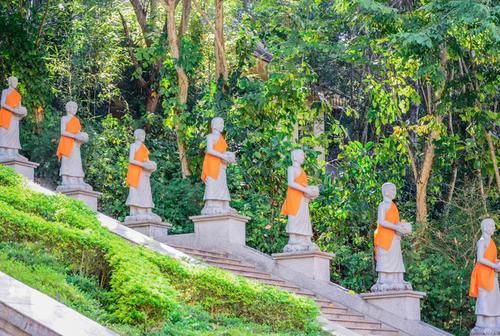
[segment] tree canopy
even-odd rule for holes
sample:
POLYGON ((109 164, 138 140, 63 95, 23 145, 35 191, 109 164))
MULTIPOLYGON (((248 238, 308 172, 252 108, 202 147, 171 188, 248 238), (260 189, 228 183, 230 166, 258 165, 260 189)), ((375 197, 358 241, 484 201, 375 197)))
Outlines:
POLYGON ((498 218, 500 183, 498 167, 500 5, 490 0, 220 0, 206 2, 198 0, 45 0, 23 1, 8 0, 0 2, 0 76, 3 83, 11 75, 17 76, 29 116, 22 129, 23 149, 32 160, 43 163, 37 173, 45 184, 57 184, 58 163, 55 157, 61 115, 68 100, 78 101, 83 127, 92 136, 83 153, 88 182, 104 193, 102 211, 122 219, 125 215, 127 150, 135 127, 147 130, 146 142, 159 169, 152 177, 156 212, 173 224, 173 233, 189 232, 193 227, 187 217, 201 210, 203 187, 200 178, 205 139, 211 117, 220 116, 226 120, 226 135, 231 149, 237 152, 238 164, 228 170, 233 207, 252 218, 247 229, 248 244, 266 253, 279 252, 286 243, 285 218, 278 213, 286 190, 286 169, 291 149, 302 147, 307 153, 306 171, 321 187, 321 196, 311 204, 315 238, 322 249, 335 253, 331 279, 358 292, 366 291, 374 281, 373 233, 382 182, 391 181, 399 187, 397 201, 404 218, 415 223, 415 232, 404 249, 409 279, 416 289, 429 292, 422 311, 424 320, 458 335, 466 335, 474 323, 473 302, 467 295, 480 221, 485 215, 498 218))

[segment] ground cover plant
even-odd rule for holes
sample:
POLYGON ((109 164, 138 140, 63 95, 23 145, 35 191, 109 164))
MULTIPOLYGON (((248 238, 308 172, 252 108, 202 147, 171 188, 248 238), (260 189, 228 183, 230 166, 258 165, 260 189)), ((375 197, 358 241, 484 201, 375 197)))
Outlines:
POLYGON ((125 334, 146 333, 157 335, 174 335, 176 330, 185 329, 185 335, 221 334, 241 329, 243 333, 318 334, 319 330, 315 319, 319 312, 314 302, 271 287, 248 281, 212 267, 194 266, 130 244, 101 227, 94 213, 80 202, 59 195, 49 196, 33 192, 24 187, 21 178, 9 168, 0 165, 0 270, 49 295, 88 316, 125 334))

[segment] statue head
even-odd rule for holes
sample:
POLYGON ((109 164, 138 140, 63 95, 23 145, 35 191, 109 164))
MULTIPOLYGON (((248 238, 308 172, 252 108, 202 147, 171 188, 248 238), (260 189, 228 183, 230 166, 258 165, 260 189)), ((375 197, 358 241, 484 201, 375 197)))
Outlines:
POLYGON ((66 103, 65 108, 67 113, 71 115, 76 115, 78 110, 78 106, 76 102, 72 101, 70 101, 66 103))
POLYGON ((381 190, 382 190, 382 194, 384 198, 386 197, 392 200, 396 197, 396 191, 397 191, 396 187, 393 183, 389 182, 387 182, 383 184, 381 190))
POLYGON ((211 129, 214 130, 215 130, 221 133, 223 131, 224 127, 224 121, 223 119, 219 117, 216 117, 211 120, 211 129))
POLYGON ((484 233, 490 236, 494 234, 496 229, 496 226, 494 220, 491 218, 486 218, 481 221, 481 229, 482 233, 484 233))
POLYGON ((292 162, 296 162, 300 165, 302 165, 305 159, 305 155, 304 151, 300 149, 296 149, 291 152, 291 158, 292 162))
POLYGON ((143 129, 136 129, 134 132, 134 137, 136 141, 144 142, 145 140, 146 133, 145 132, 143 129))
POLYGON ((13 88, 17 88, 18 84, 18 79, 16 77, 12 76, 8 78, 8 85, 13 88))

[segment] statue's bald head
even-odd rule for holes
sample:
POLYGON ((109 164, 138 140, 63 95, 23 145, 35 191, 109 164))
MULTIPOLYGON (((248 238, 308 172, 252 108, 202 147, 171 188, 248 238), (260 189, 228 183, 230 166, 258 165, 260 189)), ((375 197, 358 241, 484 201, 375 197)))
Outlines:
POLYGON ((384 197, 388 197, 392 199, 396 198, 395 197, 397 188, 396 187, 394 183, 390 182, 387 182, 382 185, 381 190, 384 197))
POLYGON ((291 158, 292 162, 297 162, 301 164, 302 164, 305 158, 305 154, 303 150, 299 149, 296 149, 291 152, 291 158))
POLYGON ((144 130, 142 129, 136 129, 134 132, 134 138, 139 141, 144 142, 146 134, 144 130))
POLYGON ((9 78, 8 76, 7 82, 8 80, 8 85, 14 88, 17 88, 18 83, 18 79, 16 77, 12 76, 10 76, 9 78))
POLYGON ((68 101, 65 106, 66 112, 71 114, 74 115, 77 113, 78 107, 77 103, 73 101, 68 101))
POLYGON ((486 218, 481 221, 481 230, 482 232, 486 232, 489 234, 493 234, 495 230, 495 223, 493 219, 491 218, 486 218))
POLYGON ((224 127, 224 120, 220 117, 216 117, 211 120, 211 126, 212 130, 215 129, 219 130, 221 133, 224 127))

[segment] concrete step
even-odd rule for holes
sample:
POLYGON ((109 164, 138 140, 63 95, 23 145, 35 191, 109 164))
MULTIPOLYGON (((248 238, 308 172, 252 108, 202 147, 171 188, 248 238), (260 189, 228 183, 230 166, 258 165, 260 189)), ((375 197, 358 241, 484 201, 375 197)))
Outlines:
POLYGON ((361 326, 356 326, 347 328, 353 331, 362 335, 367 335, 386 336, 400 336, 400 334, 397 330, 385 328, 381 328, 375 329, 369 327, 361 326))
POLYGON ((252 266, 251 264, 247 264, 242 262, 242 261, 234 259, 228 259, 221 257, 207 256, 203 256, 199 255, 189 254, 191 256, 197 259, 207 262, 213 262, 230 265, 239 266, 252 266))
POLYGON ((380 329, 382 328, 382 324, 378 322, 372 322, 364 320, 361 320, 353 321, 348 318, 329 318, 328 315, 324 315, 329 320, 337 323, 349 329, 359 327, 361 326, 369 328, 375 330, 380 329))
MULTIPOLYGON (((194 257, 205 260, 210 260, 224 262, 232 262, 236 264, 244 264, 239 260, 234 258, 226 257, 221 255, 217 255, 207 254, 201 252, 195 251, 188 251, 180 250, 183 252, 193 257, 194 257)), ((251 264, 246 264, 249 265, 251 264)))
POLYGON ((238 271, 242 271, 257 272, 256 267, 254 266, 237 264, 239 265, 230 264, 223 262, 208 260, 203 260, 210 265, 213 266, 226 269, 226 270, 233 271, 233 270, 238 271))
POLYGON ((333 321, 335 320, 339 320, 360 321, 369 321, 365 316, 360 314, 348 312, 334 313, 325 313, 323 309, 321 311, 324 317, 328 319, 333 321))
POLYGON ((347 308, 335 302, 318 302, 316 299, 316 302, 322 311, 325 309, 330 309, 330 311, 328 312, 335 313, 339 312, 337 313, 347 312, 348 310, 347 308))
POLYGON ((193 253, 194 254, 200 254, 209 256, 222 257, 230 259, 228 253, 224 252, 213 251, 203 250, 186 247, 170 244, 167 245, 170 246, 176 249, 180 250, 189 254, 193 253))

